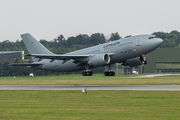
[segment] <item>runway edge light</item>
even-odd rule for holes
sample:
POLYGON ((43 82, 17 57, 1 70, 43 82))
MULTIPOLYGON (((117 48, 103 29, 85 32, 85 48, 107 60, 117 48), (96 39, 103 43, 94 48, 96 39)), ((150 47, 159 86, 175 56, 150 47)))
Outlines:
POLYGON ((83 87, 83 88, 82 92, 85 93, 87 92, 87 87, 83 87))

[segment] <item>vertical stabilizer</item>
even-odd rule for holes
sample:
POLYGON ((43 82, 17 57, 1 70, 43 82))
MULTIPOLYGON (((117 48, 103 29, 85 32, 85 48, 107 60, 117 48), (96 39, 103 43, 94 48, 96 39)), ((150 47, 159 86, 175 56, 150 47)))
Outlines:
MULTIPOLYGON (((28 33, 24 34, 21 35, 21 36, 24 43, 27 48, 29 53, 32 54, 54 54, 51 52, 46 48, 38 41, 30 34, 28 33)), ((39 59, 32 57, 33 61, 37 61, 39 59)))

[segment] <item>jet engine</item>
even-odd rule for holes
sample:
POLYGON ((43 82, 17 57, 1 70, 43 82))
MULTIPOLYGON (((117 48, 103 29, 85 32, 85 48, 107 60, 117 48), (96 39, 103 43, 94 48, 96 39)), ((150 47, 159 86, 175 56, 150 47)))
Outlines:
POLYGON ((124 64, 121 65, 133 67, 136 66, 147 64, 147 62, 148 61, 144 60, 143 56, 139 56, 141 57, 137 57, 135 58, 129 59, 122 63, 124 64))
POLYGON ((97 67, 106 65, 110 63, 110 58, 108 54, 99 54, 94 56, 87 62, 87 63, 92 66, 97 67))

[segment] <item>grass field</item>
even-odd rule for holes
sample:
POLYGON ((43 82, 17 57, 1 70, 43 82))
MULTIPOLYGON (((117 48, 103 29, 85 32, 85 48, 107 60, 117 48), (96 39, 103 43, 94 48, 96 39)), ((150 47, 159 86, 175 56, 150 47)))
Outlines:
MULTIPOLYGON (((13 76, 7 77, 0 77, 0 85, 148 85, 146 84, 151 85, 157 84, 155 85, 164 84, 173 84, 180 85, 180 76, 168 76, 164 77, 146 78, 127 78, 125 77, 130 77, 125 75, 123 76, 106 77, 102 74, 94 74, 94 75, 90 77, 90 76, 74 75, 67 75, 59 76, 55 75, 51 76, 38 76, 34 77, 22 76, 14 78, 13 76), (119 78, 119 77, 123 77, 124 78, 119 78)), ((130 75, 130 76, 134 76, 135 75, 130 75)))
POLYGON ((120 119, 127 120, 125 119, 138 120, 142 119, 145 120, 149 120, 180 119, 180 91, 89 91, 86 93, 81 93, 81 91, 28 91, 30 90, 24 91, 20 91, 12 90, 14 91, 6 90, 0 90, 0 119, 43 119, 41 120, 48 119, 70 119, 74 120, 85 119, 89 120, 96 119, 105 119, 109 120, 116 119, 120 119))
MULTIPOLYGON (((86 93, 81 93, 81 91, 75 91, 67 90, 69 91, 47 90, 48 91, 42 90, 0 90, 0 119, 43 119, 41 120, 48 119, 68 119, 76 120, 83 119, 91 120, 102 119, 113 120, 111 119, 136 120, 145 119, 149 120, 180 119, 180 91, 111 91, 89 91, 86 93)), ((80 75, 46 76, 41 76, 33 77, 23 76, 14 78, 13 76, 7 77, 0 77, 0 85, 130 85, 165 84, 173 84, 180 85, 180 76, 172 76, 149 78, 125 78, 132 76, 122 76, 106 77, 101 74, 95 74, 91 77, 84 77, 80 75), (117 78, 122 77, 124 78, 117 78)))

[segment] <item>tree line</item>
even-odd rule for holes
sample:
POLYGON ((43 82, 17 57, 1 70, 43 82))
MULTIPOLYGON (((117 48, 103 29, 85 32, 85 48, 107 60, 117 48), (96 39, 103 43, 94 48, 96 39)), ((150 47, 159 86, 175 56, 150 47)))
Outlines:
POLYGON ((154 32, 153 35, 155 35, 160 38, 163 39, 163 42, 161 46, 159 47, 162 48, 167 48, 180 47, 180 32, 176 31, 178 30, 174 30, 169 33, 163 32, 154 32))

